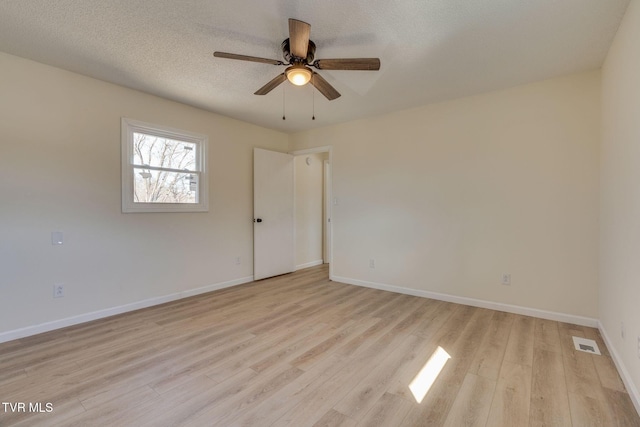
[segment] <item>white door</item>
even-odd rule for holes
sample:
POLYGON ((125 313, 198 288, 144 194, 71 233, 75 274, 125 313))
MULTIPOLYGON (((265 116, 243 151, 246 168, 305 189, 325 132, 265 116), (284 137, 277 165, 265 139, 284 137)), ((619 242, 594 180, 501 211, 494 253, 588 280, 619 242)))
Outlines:
POLYGON ((254 281, 295 271, 294 232, 294 176, 293 155, 254 148, 254 281))

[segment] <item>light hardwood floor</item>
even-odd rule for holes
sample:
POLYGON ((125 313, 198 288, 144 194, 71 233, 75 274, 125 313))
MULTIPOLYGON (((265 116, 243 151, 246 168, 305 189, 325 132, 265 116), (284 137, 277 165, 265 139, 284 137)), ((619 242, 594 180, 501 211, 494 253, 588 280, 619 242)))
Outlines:
POLYGON ((283 276, 252 283, 11 342, 0 344, 0 398, 1 402, 53 403, 52 413, 5 412, 0 406, 0 425, 91 426, 441 426, 640 426, 640 420, 597 330, 579 326, 330 282, 325 265, 283 276), (451 356, 421 403, 417 403, 408 386, 439 346, 451 356), (600 356, 574 351, 571 336, 594 338, 604 354, 600 356))

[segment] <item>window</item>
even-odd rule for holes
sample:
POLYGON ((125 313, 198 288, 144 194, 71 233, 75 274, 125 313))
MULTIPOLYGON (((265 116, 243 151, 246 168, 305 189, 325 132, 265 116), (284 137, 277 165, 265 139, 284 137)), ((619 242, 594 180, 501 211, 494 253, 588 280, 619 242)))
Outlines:
POLYGON ((123 118, 122 123, 122 212, 197 212, 208 211, 208 183, 206 163, 207 144, 208 140, 206 136, 123 118))

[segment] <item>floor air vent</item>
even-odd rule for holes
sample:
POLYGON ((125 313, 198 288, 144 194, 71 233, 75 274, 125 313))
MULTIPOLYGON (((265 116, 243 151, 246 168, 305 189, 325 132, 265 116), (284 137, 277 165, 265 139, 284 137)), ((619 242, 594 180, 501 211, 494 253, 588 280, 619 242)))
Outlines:
POLYGON ((574 344, 576 350, 585 352, 593 354, 601 355, 601 353, 596 342, 594 340, 578 337, 572 336, 574 344))

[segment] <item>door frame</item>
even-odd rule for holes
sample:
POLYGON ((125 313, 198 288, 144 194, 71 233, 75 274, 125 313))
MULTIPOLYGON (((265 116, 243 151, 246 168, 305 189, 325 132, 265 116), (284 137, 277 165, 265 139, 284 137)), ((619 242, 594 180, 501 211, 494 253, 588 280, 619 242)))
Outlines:
MULTIPOLYGON (((332 146, 322 146, 313 148, 301 150, 296 150, 287 152, 295 157, 304 155, 322 153, 328 153, 328 160, 331 167, 329 168, 331 173, 330 180, 331 185, 327 191, 328 197, 331 202, 333 201, 333 159, 332 146)), ((333 232, 333 208, 332 210, 333 203, 329 203, 329 218, 331 218, 331 226, 329 229, 329 239, 330 243, 329 254, 329 278, 332 279, 333 275, 333 243, 334 239, 333 232)), ((294 252, 296 249, 295 229, 296 223, 296 216, 294 211, 294 252)), ((295 179, 295 172, 294 175, 294 207, 295 205, 295 190, 296 186, 295 179)), ((323 222, 323 228, 326 226, 323 222)))
POLYGON ((330 193, 331 185, 331 164, 328 159, 323 161, 323 262, 330 264, 331 250, 331 230, 332 226, 331 221, 331 191, 330 193))

